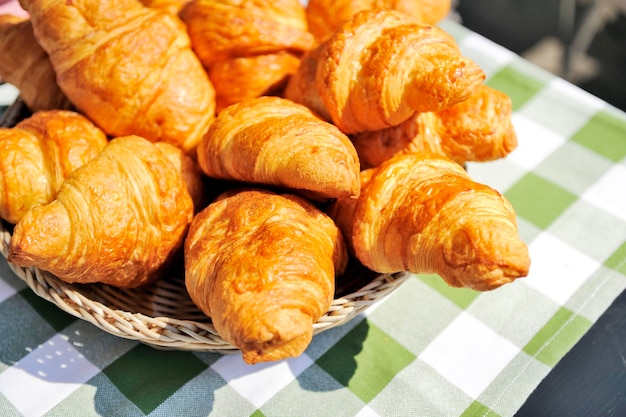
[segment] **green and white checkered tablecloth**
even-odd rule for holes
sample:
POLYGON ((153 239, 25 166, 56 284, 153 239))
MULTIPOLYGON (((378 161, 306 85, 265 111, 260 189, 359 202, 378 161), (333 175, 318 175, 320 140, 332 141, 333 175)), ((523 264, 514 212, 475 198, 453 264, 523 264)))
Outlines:
MULTIPOLYGON (((512 416, 540 382, 626 287, 626 115, 600 100, 526 62, 518 56, 448 20, 441 25, 457 38, 463 52, 478 62, 488 74, 487 84, 512 96, 519 147, 505 160, 468 166, 471 176, 502 191, 516 207, 522 236, 529 246, 532 262, 529 277, 486 294, 447 288, 437 276, 413 276, 391 295, 345 325, 319 334, 302 357, 277 363, 248 366, 236 355, 159 350, 112 336, 38 298, 0 261, 0 416, 291 416, 361 416, 512 416)), ((0 93, 4 105, 11 101, 16 91, 5 85, 0 93)))

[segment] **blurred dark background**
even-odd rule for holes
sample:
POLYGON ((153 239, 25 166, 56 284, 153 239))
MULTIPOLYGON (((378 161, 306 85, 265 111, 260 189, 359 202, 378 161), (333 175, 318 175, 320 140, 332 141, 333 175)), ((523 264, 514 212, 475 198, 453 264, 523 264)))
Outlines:
POLYGON ((517 53, 551 72, 564 78, 621 109, 626 111, 626 0, 456 0, 456 12, 464 26, 517 53))

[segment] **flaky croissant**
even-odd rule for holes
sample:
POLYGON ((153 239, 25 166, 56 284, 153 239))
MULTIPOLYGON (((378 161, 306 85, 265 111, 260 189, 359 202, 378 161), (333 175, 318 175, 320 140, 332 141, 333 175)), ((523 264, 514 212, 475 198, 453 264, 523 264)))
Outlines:
POLYGON ((320 115, 329 119, 345 133, 349 134, 386 128, 400 124, 417 112, 439 111, 467 99, 483 82, 485 74, 477 64, 461 54, 454 39, 443 30, 435 26, 422 26, 407 14, 392 10, 366 11, 358 13, 334 32, 332 36, 303 57, 298 72, 291 77, 285 91, 285 97, 305 105, 320 115))
POLYGON ((31 22, 28 18, 6 15, 0 15, 0 51, 2 51, 2 59, 0 59, 0 78, 18 88, 22 99, 32 113, 40 110, 65 109, 71 108, 71 104, 61 91, 56 81, 56 75, 47 54, 35 39, 31 22))
POLYGON ((191 0, 183 9, 180 15, 188 28, 193 48, 208 72, 216 91, 218 110, 243 99, 273 94, 278 87, 282 87, 289 76, 295 72, 301 53, 311 48, 314 43, 314 39, 307 29, 305 10, 298 0, 281 0, 277 1, 263 0, 191 0))
POLYGON ((379 273, 406 271, 417 273, 437 273, 451 286, 478 290, 490 290, 527 275, 530 263, 527 246, 519 236, 514 208, 502 195, 490 187, 473 181, 460 165, 440 154, 416 153, 392 157, 380 166, 362 171, 362 190, 358 199, 338 199, 328 212, 341 228, 349 244, 349 248, 364 265, 379 273))
POLYGON ((244 361, 251 364, 299 356, 312 340, 313 323, 328 311, 334 296, 334 276, 341 273, 347 264, 347 253, 341 232, 329 217, 307 201, 294 195, 272 193, 268 191, 249 189, 229 193, 211 204, 193 219, 185 244, 185 274, 186 286, 193 301, 210 317, 218 333, 227 341, 241 349, 244 361))
POLYGON ((181 17, 187 26, 193 47, 203 64, 207 67, 218 61, 226 59, 287 50, 296 51, 305 51, 313 45, 313 36, 308 32, 304 7, 296 0, 281 0, 277 1, 263 0, 192 0, 181 10, 181 17))
POLYGON ((297 71, 301 59, 296 55, 287 51, 281 51, 272 53, 233 58, 216 62, 208 69, 209 77, 216 87, 216 104, 218 113, 224 108, 248 98, 253 98, 265 95, 281 95, 289 77, 297 71))
POLYGON ((493 160, 504 157, 517 147, 517 136, 511 119, 512 115, 511 99, 505 94, 486 85, 482 85, 468 99, 449 108, 438 112, 415 113, 411 118, 399 125, 381 130, 360 133, 350 136, 358 152, 362 168, 377 166, 394 155, 407 152, 428 151, 444 154, 462 165, 469 161, 480 162, 493 160))
POLYGON ((206 73, 192 49, 185 27, 177 17, 151 9, 134 0, 105 0, 96 2, 85 0, 62 2, 51 0, 22 0, 21 3, 30 14, 35 35, 39 43, 48 54, 57 76, 57 81, 61 89, 77 108, 111 136, 138 135, 154 142, 161 141, 171 143, 193 154, 197 142, 214 116, 215 110, 215 93, 206 73))
POLYGON ((98 155, 107 143, 106 135, 89 120, 80 114, 66 110, 42 110, 23 120, 12 128, 0 128, 0 217, 10 223, 15 224, 33 207, 51 202, 66 176, 98 155))
POLYGON ((333 125, 318 118, 307 108, 283 98, 264 96, 239 102, 224 109, 212 123, 197 148, 198 163, 208 177, 282 187, 310 192, 322 198, 359 195, 359 163, 357 153, 349 139, 333 125))
POLYGON ((9 247, 8 261, 23 267, 33 266, 52 273, 64 281, 81 283, 98 282, 128 288, 150 283, 159 277, 183 243, 184 237, 193 216, 193 204, 185 183, 177 170, 154 144, 136 135, 112 139, 98 156, 70 174, 63 183, 54 201, 46 205, 34 207, 16 224, 9 247))
POLYGON ((309 0, 306 7, 307 21, 309 30, 318 41, 322 41, 332 34, 342 23, 348 20, 357 13, 364 10, 391 9, 400 11, 408 14, 415 18, 419 23, 426 25, 435 25, 449 13, 451 6, 451 0, 309 0))

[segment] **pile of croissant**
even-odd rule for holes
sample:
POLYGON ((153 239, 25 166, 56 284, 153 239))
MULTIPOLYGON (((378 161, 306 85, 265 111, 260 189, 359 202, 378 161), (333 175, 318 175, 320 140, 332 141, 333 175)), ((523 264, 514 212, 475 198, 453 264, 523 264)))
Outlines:
POLYGON ((375 273, 434 273, 453 286, 486 291, 527 275, 530 261, 526 244, 520 239, 513 207, 499 192, 470 178, 464 164, 503 158, 517 146, 508 96, 485 85, 483 69, 461 53, 452 37, 436 25, 448 12, 450 1, 310 0, 305 7, 296 0, 71 0, 20 0, 30 18, 0 16, 0 78, 15 85, 32 114, 12 127, 0 128, 0 217, 13 227, 8 259, 17 266, 41 268, 70 283, 99 283, 124 288, 141 287, 161 278, 176 256, 183 256, 186 287, 193 302, 210 318, 220 336, 240 349, 249 364, 300 355, 312 339, 312 325, 327 312, 335 294, 335 281, 354 259, 375 273))

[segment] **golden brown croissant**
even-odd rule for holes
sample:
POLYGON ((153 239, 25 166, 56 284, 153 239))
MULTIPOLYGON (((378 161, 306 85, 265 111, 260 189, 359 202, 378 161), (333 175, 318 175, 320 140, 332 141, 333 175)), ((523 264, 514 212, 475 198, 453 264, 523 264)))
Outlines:
POLYGON ((287 50, 292 51, 306 51, 313 45, 313 38, 307 29, 305 10, 298 0, 281 0, 277 1, 263 0, 191 0, 181 12, 181 17, 187 26, 193 47, 203 64, 207 67, 220 60, 287 50))
POLYGON ((449 13, 451 6, 451 0, 309 0, 306 7, 307 21, 309 30, 318 41, 322 41, 332 34, 342 23, 348 20, 357 13, 364 10, 391 9, 400 11, 408 14, 415 18, 419 23, 426 25, 433 25, 439 22, 449 13))
POLYGON ((365 266, 379 273, 406 271, 417 273, 437 273, 451 286, 471 288, 477 290, 490 290, 527 275, 530 262, 527 246, 519 237, 514 209, 502 195, 490 187, 473 181, 460 165, 439 154, 415 153, 393 157, 378 167, 363 171, 361 194, 356 202, 352 199, 340 199, 329 209, 329 213, 341 227, 352 251, 365 266))
POLYGON ((9 248, 8 261, 23 267, 33 266, 51 272, 63 280, 77 283, 99 282, 120 287, 135 287, 152 282, 159 277, 183 243, 184 237, 193 216, 193 204, 182 177, 166 157, 153 143, 136 135, 112 139, 98 156, 69 175, 62 185, 53 203, 31 209, 15 226, 9 248))
POLYGON ((484 162, 504 157, 517 147, 517 137, 511 120, 512 112, 511 100, 507 95, 483 84, 468 99, 449 108, 438 112, 415 113, 411 118, 399 125, 378 131, 364 132, 350 136, 360 157, 362 169, 377 166, 394 155, 407 152, 428 151, 444 154, 463 166, 467 161, 484 162))
POLYGON ((208 72, 216 90, 218 110, 246 98, 275 93, 276 86, 281 86, 295 70, 302 52, 311 48, 314 42, 313 36, 307 30, 305 10, 298 0, 281 0, 277 1, 263 0, 193 0, 181 10, 181 17, 187 25, 193 47, 208 72))
POLYGON ((0 15, 0 51, 2 51, 2 58, 0 62, 0 78, 18 88, 22 99, 32 113, 41 110, 62 109, 69 109, 72 105, 61 91, 56 81, 56 75, 47 54, 35 39, 30 19, 9 15, 0 15))
POLYGON ((198 163, 208 177, 283 187, 311 192, 322 198, 359 195, 359 163, 357 154, 349 138, 332 125, 318 118, 305 107, 282 98, 265 96, 236 103, 221 111, 210 127, 198 146, 198 163))
POLYGON ((208 70, 209 76, 216 87, 216 94, 217 112, 230 105, 248 98, 253 98, 265 95, 280 95, 289 77, 297 71, 300 61, 299 57, 288 51, 233 58, 216 62, 208 70))
POLYGON ((138 135, 154 142, 163 141, 174 144, 191 153, 215 114, 215 93, 206 73, 192 49, 185 27, 177 17, 151 9, 134 0, 105 0, 96 2, 85 0, 62 2, 51 0, 22 0, 22 5, 30 13, 35 35, 40 45, 47 51, 56 73, 59 86, 77 108, 111 136, 138 135))
POLYGON ((48 203, 53 200, 64 179, 73 171, 98 155, 108 142, 104 133, 85 117, 75 112, 64 110, 42 110, 23 120, 12 128, 0 128, 0 217, 13 224, 20 220, 32 207, 48 203))
POLYGON ((408 119, 416 112, 439 111, 467 99, 483 82, 485 74, 477 64, 461 54, 454 39, 443 30, 434 26, 422 26, 407 14, 393 10, 361 11, 344 24, 328 39, 303 57, 299 71, 291 77, 286 89, 285 97, 305 105, 317 113, 328 118, 345 133, 350 134, 371 130, 377 130, 397 125, 408 119))
POLYGON ((275 194, 268 191, 250 190, 229 193, 211 204, 193 219, 185 244, 185 276, 187 289, 193 301, 210 317, 218 333, 227 341, 241 349, 245 361, 250 364, 299 356, 311 342, 313 325, 329 308, 334 296, 334 279, 346 266, 347 254, 341 232, 329 217, 304 199, 288 194, 275 194))

